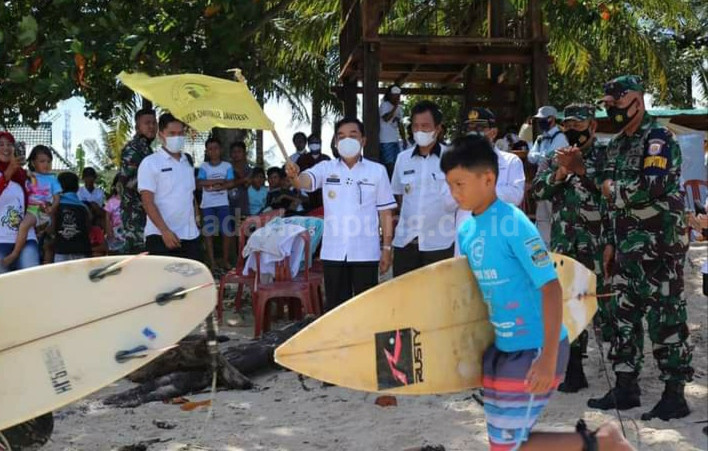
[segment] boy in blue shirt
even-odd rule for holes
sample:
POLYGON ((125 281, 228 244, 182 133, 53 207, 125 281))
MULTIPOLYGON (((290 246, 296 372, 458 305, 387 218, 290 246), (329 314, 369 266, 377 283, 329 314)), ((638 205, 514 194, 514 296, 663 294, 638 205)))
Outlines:
POLYGON ((569 354, 567 331, 562 323, 562 291, 551 258, 537 229, 519 209, 496 198, 496 181, 498 174, 498 159, 490 143, 475 135, 454 140, 452 148, 442 155, 441 166, 453 196, 461 208, 472 212, 473 216, 458 228, 458 237, 461 253, 467 257, 484 297, 495 332, 495 342, 485 352, 483 358, 484 405, 490 448, 495 451, 517 449, 564 450, 632 449, 614 425, 607 423, 591 434, 580 421, 575 433, 529 433, 564 374, 569 354))
POLYGON ((255 167, 251 173, 251 186, 248 187, 249 215, 258 215, 267 206, 267 202, 268 189, 264 186, 265 180, 265 173, 262 167, 255 167))

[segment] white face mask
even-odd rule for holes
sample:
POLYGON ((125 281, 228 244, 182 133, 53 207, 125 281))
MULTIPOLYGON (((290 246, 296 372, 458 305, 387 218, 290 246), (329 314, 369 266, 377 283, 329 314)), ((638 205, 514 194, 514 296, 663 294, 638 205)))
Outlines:
POLYGON ((314 144, 314 143, 309 145, 310 150, 314 153, 319 153, 319 152, 321 149, 321 145, 319 144, 314 144))
POLYGON ((420 131, 416 131, 413 135, 415 141, 418 146, 422 147, 426 147, 430 145, 435 141, 436 133, 435 131, 429 132, 420 131))
POLYGON ((184 147, 185 141, 185 136, 170 136, 165 138, 165 148, 172 153, 177 153, 181 152, 184 147))
POLYGON ((361 147, 361 143, 357 140, 353 138, 344 138, 338 141, 338 152, 342 158, 351 158, 356 157, 360 153, 361 147))

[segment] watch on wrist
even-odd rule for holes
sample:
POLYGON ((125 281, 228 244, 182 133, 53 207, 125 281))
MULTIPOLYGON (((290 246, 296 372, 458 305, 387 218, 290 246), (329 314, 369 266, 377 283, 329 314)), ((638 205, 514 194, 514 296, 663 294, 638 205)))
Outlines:
POLYGON ((392 246, 390 245, 383 245, 382 248, 383 250, 387 250, 388 251, 392 250, 392 246))

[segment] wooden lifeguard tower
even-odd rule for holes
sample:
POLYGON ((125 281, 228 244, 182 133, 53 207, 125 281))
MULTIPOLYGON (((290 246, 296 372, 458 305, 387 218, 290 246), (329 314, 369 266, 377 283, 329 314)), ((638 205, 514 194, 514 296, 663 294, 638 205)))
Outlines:
POLYGON ((496 113, 502 134, 508 125, 518 125, 537 107, 548 102, 548 68, 547 41, 542 22, 541 0, 528 0, 526 10, 520 11, 505 0, 428 0, 425 17, 420 17, 420 25, 432 20, 435 24, 416 27, 416 9, 423 3, 419 0, 341 0, 341 25, 339 45, 340 65, 339 84, 333 89, 343 102, 345 115, 357 116, 357 94, 363 94, 363 117, 368 139, 366 156, 378 159, 379 116, 378 111, 379 95, 386 89, 379 82, 403 85, 402 94, 454 95, 462 98, 460 122, 470 106, 485 106, 496 113), (406 30, 415 29, 424 29, 425 34, 410 34, 406 30), (402 19, 400 10, 412 12, 402 19))

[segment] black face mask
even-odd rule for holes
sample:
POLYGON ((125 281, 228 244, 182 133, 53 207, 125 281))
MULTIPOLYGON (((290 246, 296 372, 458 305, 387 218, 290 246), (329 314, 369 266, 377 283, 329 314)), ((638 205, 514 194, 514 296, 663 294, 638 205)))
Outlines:
POLYGON ((608 116, 616 133, 625 128, 628 123, 635 117, 637 113, 636 113, 630 117, 627 113, 632 106, 638 100, 634 99, 627 107, 623 108, 613 107, 609 107, 607 111, 608 116))
POLYGON ((590 129, 589 128, 583 131, 579 131, 572 129, 565 131, 565 135, 570 145, 580 148, 587 144, 591 137, 590 129))
POLYGON ((539 129, 544 132, 548 131, 551 127, 549 119, 540 119, 538 122, 539 129))

